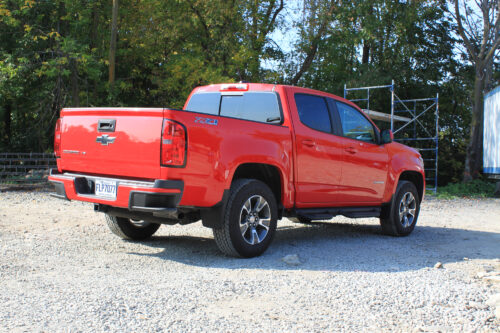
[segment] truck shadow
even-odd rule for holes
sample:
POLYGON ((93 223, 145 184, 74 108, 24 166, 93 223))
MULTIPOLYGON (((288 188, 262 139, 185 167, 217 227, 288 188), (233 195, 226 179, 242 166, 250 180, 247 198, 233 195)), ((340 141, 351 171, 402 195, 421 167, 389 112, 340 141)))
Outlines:
POLYGON ((416 270, 427 267, 433 267, 436 262, 447 263, 461 261, 465 258, 474 259, 492 259, 500 257, 500 233, 475 231, 451 228, 418 226, 409 237, 397 238, 383 235, 378 225, 367 225, 343 223, 315 223, 311 225, 301 225, 278 228, 274 241, 265 253, 260 257, 248 259, 238 259, 225 256, 219 252, 212 238, 185 236, 157 236, 142 245, 163 250, 158 253, 128 253, 134 255, 157 257, 166 261, 173 261, 199 267, 235 269, 310 270, 384 272, 416 270), (298 255, 301 263, 295 266, 286 264, 282 259, 285 255, 298 255))

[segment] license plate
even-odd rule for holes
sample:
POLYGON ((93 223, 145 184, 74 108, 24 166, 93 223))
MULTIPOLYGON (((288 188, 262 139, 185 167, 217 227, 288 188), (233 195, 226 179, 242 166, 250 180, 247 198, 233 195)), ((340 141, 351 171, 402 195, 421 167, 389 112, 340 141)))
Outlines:
POLYGON ((115 181, 103 180, 96 179, 98 180, 95 180, 95 195, 101 197, 111 199, 116 199, 117 187, 117 182, 115 181))

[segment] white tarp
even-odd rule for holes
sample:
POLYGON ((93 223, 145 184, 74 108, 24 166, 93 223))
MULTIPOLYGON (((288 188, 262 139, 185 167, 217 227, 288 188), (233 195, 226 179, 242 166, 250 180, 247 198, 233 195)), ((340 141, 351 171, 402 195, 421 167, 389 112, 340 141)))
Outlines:
POLYGON ((500 174, 500 86, 485 95, 484 102, 484 125, 483 148, 483 172, 489 174, 500 174))

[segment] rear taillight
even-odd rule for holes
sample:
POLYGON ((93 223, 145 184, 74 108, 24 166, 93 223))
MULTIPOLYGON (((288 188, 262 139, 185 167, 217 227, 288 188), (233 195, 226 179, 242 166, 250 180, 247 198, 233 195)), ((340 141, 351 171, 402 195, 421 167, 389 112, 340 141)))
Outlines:
POLYGON ((57 158, 61 157, 61 126, 62 118, 59 118, 56 123, 55 127, 54 142, 54 153, 57 158))
POLYGON ((181 124, 172 120, 164 119, 162 132, 161 153, 161 164, 165 166, 172 166, 181 167, 185 165, 186 159, 187 134, 185 127, 181 124))

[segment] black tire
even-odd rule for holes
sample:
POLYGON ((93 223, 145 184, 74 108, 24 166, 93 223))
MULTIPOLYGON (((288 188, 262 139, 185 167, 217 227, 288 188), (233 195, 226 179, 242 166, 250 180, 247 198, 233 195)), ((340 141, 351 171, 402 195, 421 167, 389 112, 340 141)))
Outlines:
POLYGON ((232 184, 221 227, 213 229, 214 238, 219 249, 225 254, 230 256, 250 258, 261 255, 269 246, 274 236, 276 228, 278 212, 276 199, 273 193, 267 185, 260 181, 249 179, 238 179, 232 184), (268 229, 264 228, 268 225, 268 229))
POLYGON ((380 219, 380 223, 385 234, 393 236, 407 236, 413 231, 417 222, 420 209, 420 200, 417 189, 413 183, 408 181, 399 181, 393 201, 390 207, 387 207, 387 211, 383 213, 380 219))
POLYGON ((133 223, 130 219, 126 218, 113 216, 106 214, 106 221, 109 228, 113 233, 123 239, 132 240, 142 240, 146 239, 150 237, 159 229, 160 225, 155 223, 147 222, 143 222, 144 225, 140 225, 139 223, 133 223))

